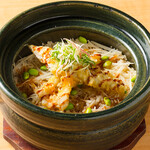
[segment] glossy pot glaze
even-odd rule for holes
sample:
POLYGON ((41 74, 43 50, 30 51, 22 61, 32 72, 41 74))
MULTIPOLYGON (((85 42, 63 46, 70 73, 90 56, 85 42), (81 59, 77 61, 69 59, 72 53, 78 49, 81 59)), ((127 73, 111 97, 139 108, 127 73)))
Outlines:
POLYGON ((0 102, 3 114, 5 118, 12 128, 22 137, 34 145, 43 149, 64 150, 74 150, 78 149, 82 150, 87 149, 102 150, 109 149, 120 143, 133 133, 142 121, 148 109, 150 94, 150 36, 148 32, 141 24, 131 17, 120 11, 110 7, 99 4, 87 2, 80 2, 61 2, 46 4, 26 11, 10 21, 1 31, 0 36, 0 82, 1 96, 4 102, 0 102), (20 57, 28 55, 30 52, 26 45, 29 44, 33 44, 40 45, 49 41, 56 41, 63 37, 70 38, 76 38, 81 35, 90 40, 92 40, 117 48, 127 55, 127 58, 136 64, 134 66, 137 71, 137 78, 133 89, 123 102, 111 109, 100 112, 88 114, 67 114, 50 111, 35 106, 23 99, 14 84, 12 74, 12 65, 20 57))

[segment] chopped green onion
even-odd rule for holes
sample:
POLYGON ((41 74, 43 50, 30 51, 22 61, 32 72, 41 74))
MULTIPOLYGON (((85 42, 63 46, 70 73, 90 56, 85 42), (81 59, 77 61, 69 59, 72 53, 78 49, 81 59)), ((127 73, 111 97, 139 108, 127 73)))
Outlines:
POLYGON ((47 110, 49 109, 45 107, 44 109, 48 109, 47 110))
POLYGON ((77 87, 81 88, 83 85, 84 84, 81 84, 77 85, 77 87))
POLYGON ((28 72, 24 72, 23 75, 23 77, 26 81, 29 77, 29 73, 28 72))
POLYGON ((61 63, 62 66, 65 62, 65 59, 63 59, 61 63))
POLYGON ((92 113, 92 109, 89 107, 88 107, 85 112, 86 113, 92 113))
POLYGON ((131 78, 131 82, 135 82, 136 78, 136 75, 131 78))
POLYGON ((39 73, 37 69, 32 68, 28 70, 29 74, 35 76, 37 76, 39 73))
POLYGON ((83 57, 79 58, 79 62, 80 62, 84 65, 82 66, 86 65, 91 64, 95 65, 95 62, 90 59, 87 55, 88 54, 83 53, 85 54, 80 55, 83 57))
POLYGON ((108 56, 105 56, 101 57, 101 60, 108 60, 110 58, 108 56))
POLYGON ((111 101, 108 97, 104 97, 104 101, 107 106, 111 106, 111 101))
POLYGON ((71 103, 70 102, 65 110, 70 110, 74 108, 74 105, 71 103))
POLYGON ((76 91, 78 90, 72 90, 71 93, 71 95, 75 96, 78 92, 76 91))
POLYGON ((78 40, 82 43, 87 43, 87 42, 86 38, 82 37, 83 36, 79 36, 78 40))
POLYGON ((48 70, 46 66, 44 65, 40 67, 41 70, 46 71, 48 70))
POLYGON ((93 66, 91 65, 95 65, 95 62, 91 60, 89 56, 91 55, 87 53, 89 52, 84 51, 79 44, 77 44, 72 41, 68 39, 64 39, 68 42, 64 42, 64 41, 58 43, 53 46, 54 51, 51 51, 51 58, 49 59, 54 59, 58 61, 58 66, 56 67, 60 69, 58 70, 62 70, 65 71, 73 68, 75 67, 71 67, 75 64, 80 64, 82 68, 91 67, 93 66))
POLYGON ((27 94, 26 93, 22 93, 22 96, 25 98, 27 98, 27 94))
POLYGON ((104 68, 108 68, 109 69, 111 67, 112 63, 111 61, 106 61, 103 65, 104 68))

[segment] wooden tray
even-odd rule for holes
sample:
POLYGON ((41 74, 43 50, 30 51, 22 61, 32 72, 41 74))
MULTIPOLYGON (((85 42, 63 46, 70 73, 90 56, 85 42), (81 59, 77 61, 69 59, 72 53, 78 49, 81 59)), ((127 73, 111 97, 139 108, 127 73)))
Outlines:
MULTIPOLYGON (((41 150, 33 146, 22 138, 12 130, 12 129, 4 119, 3 121, 3 135, 4 139, 10 143, 15 149, 16 150, 41 150)), ((112 150, 131 150, 139 140, 142 137, 146 131, 146 128, 145 121, 144 119, 138 128, 137 128, 133 134, 120 144, 117 146, 111 149, 112 150)))

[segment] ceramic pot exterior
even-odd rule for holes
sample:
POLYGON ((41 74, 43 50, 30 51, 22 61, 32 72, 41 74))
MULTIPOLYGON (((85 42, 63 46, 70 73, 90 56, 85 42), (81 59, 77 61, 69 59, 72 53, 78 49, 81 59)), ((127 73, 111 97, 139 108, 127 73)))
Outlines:
POLYGON ((150 36, 148 32, 141 24, 131 17, 120 11, 110 7, 98 4, 79 1, 81 2, 60 2, 47 4, 34 8, 23 13, 12 20, 1 30, 0 37, 0 82, 1 96, 4 102, 0 102, 3 114, 10 126, 23 138, 38 147, 49 150, 49 149, 60 150, 88 149, 103 150, 111 148, 115 146, 130 136, 141 123, 148 109, 150 96, 150 36), (31 52, 24 46, 27 44, 41 44, 49 40, 56 41, 64 37, 71 38, 75 38, 81 35, 89 39, 117 48, 127 55, 127 58, 131 61, 135 63, 135 67, 137 71, 137 79, 134 88, 124 101, 112 109, 100 112, 88 114, 65 114, 46 110, 33 105, 22 98, 14 84, 12 74, 12 65, 18 58, 18 56, 26 56, 31 52))

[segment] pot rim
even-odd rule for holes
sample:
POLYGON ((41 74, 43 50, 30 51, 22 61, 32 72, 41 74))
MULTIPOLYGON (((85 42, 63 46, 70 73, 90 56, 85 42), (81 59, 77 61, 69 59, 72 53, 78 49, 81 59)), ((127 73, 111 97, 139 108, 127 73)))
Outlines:
MULTIPOLYGON (((89 118, 93 118, 108 115, 121 111, 123 111, 125 110, 127 106, 133 108, 134 105, 141 102, 143 96, 147 96, 150 95, 150 77, 148 73, 148 75, 147 82, 146 82, 138 93, 132 97, 131 97, 125 102, 110 109, 102 111, 96 112, 89 114, 70 114, 57 112, 43 109, 32 104, 26 101, 20 96, 19 96, 14 92, 9 87, 4 81, 2 78, 1 74, 0 77, 0 89, 12 100, 16 103, 29 110, 36 113, 47 116, 53 117, 66 118, 70 119, 77 118, 82 118, 86 119, 89 118), (136 102, 135 100, 136 98, 136 102)), ((50 6, 52 7, 58 5, 68 5, 73 4, 75 5, 80 4, 89 5, 92 7, 94 6, 112 10, 114 11, 112 12, 127 18, 130 20, 142 31, 149 42, 150 44, 150 34, 147 30, 142 24, 132 17, 125 13, 115 8, 105 5, 92 2, 82 1, 60 1, 58 2, 48 3, 31 8, 27 10, 13 18, 1 29, 0 33, 0 35, 10 23, 14 20, 23 15, 27 14, 32 11, 45 7, 50 6)), ((149 71, 150 69, 150 63, 148 69, 149 71)))

